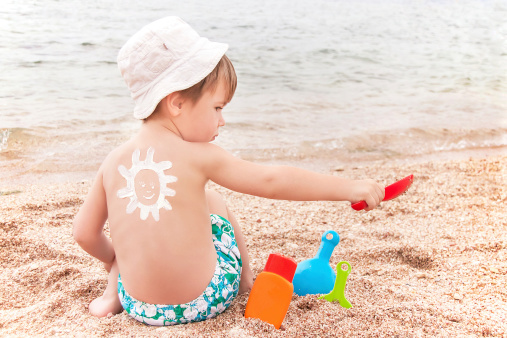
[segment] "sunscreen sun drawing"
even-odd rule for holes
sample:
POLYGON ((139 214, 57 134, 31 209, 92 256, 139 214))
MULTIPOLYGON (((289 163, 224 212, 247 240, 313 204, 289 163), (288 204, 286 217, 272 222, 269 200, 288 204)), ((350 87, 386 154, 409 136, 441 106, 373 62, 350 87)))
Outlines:
POLYGON ((151 212, 155 221, 159 221, 159 209, 172 210, 172 206, 166 199, 166 197, 175 195, 175 190, 168 188, 166 185, 177 181, 177 177, 164 174, 164 170, 170 169, 173 164, 169 161, 163 161, 157 163, 153 161, 154 150, 151 146, 147 151, 146 159, 140 162, 140 150, 136 149, 132 155, 132 165, 129 170, 124 165, 119 165, 118 170, 127 182, 127 186, 117 191, 118 198, 130 198, 130 201, 125 211, 129 214, 133 213, 138 207, 140 210, 140 216, 141 220, 146 220, 151 212))

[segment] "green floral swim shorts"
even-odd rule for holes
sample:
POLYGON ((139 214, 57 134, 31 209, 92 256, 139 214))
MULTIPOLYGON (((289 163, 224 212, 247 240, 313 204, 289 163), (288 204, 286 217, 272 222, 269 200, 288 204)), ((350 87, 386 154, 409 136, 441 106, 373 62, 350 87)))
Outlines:
POLYGON ((189 303, 177 305, 170 305, 150 304, 135 299, 129 295, 122 285, 121 276, 118 277, 118 293, 122 305, 129 315, 139 321, 147 324, 160 326, 186 323, 200 321, 214 317, 223 312, 232 302, 238 293, 240 280, 242 263, 238 247, 235 238, 233 228, 229 221, 219 215, 211 214, 211 220, 213 239, 218 258, 214 275, 204 292, 197 298, 189 303))

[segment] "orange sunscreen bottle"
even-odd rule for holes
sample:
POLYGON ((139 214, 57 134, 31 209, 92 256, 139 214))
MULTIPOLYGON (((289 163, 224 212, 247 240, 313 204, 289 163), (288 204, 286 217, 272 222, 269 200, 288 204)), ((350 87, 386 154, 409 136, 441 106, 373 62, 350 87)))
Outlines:
POLYGON ((279 329, 289 307, 293 292, 292 280, 294 276, 297 264, 292 258, 286 257, 280 254, 270 254, 264 270, 257 277, 251 290, 245 311, 245 318, 257 318, 274 325, 276 329, 279 329))

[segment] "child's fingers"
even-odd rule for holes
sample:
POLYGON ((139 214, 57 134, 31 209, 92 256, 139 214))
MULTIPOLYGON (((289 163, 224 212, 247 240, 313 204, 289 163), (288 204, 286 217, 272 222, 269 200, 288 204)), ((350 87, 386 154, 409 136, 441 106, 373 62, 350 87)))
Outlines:
POLYGON ((363 191, 360 200, 364 200, 367 204, 367 207, 363 210, 369 211, 377 207, 385 197, 385 189, 379 184, 373 180, 365 180, 361 182, 363 191))
POLYGON ((365 210, 369 211, 377 207, 385 197, 385 189, 377 183, 375 183, 373 192, 370 196, 370 200, 366 200, 368 206, 365 210))
POLYGON ((384 197, 385 193, 385 191, 383 187, 382 187, 377 183, 374 184, 374 189, 371 196, 371 202, 370 204, 367 200, 368 208, 365 210, 371 210, 375 208, 380 204, 384 197))
POLYGON ((380 201, 382 201, 384 199, 385 195, 385 188, 379 185, 377 185, 378 190, 379 188, 379 193, 380 201))
POLYGON ((380 200, 377 194, 375 193, 371 194, 365 200, 368 206, 364 209, 367 211, 369 211, 377 207, 377 206, 380 202, 380 200))
POLYGON ((113 264, 111 263, 103 263, 103 265, 105 269, 108 273, 110 272, 113 264))

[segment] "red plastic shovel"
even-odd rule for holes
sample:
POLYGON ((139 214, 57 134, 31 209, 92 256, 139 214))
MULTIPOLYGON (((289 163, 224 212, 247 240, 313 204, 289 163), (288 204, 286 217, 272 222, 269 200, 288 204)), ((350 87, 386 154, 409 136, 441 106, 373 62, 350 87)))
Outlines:
MULTIPOLYGON (((411 185, 413 181, 413 175, 409 175, 409 176, 390 185, 385 188, 385 196, 383 200, 384 201, 390 200, 397 197, 406 191, 411 185)), ((362 210, 368 206, 365 201, 361 201, 353 204, 350 206, 355 210, 362 210)))

